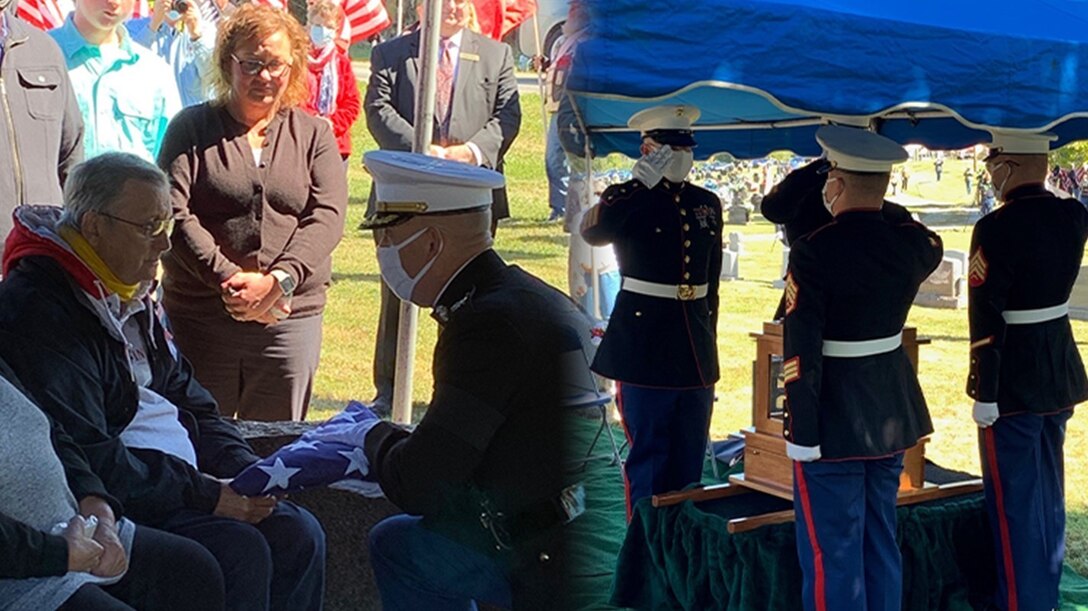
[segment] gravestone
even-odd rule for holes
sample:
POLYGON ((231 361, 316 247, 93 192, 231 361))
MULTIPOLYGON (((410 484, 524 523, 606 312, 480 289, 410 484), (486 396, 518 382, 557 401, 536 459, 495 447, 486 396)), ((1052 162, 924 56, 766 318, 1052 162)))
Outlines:
POLYGON ((733 225, 744 225, 748 224, 750 218, 751 212, 746 206, 736 204, 726 209, 726 224, 733 225))
POLYGON ((728 249, 723 249, 722 254, 722 267, 720 277, 721 280, 728 281, 739 279, 739 264, 740 254, 728 249))
POLYGON ((785 289, 785 277, 787 273, 790 253, 790 247, 783 247, 780 273, 776 279, 772 281, 772 286, 777 289, 785 289))
POLYGON ((739 261, 743 251, 742 236, 737 232, 731 232, 728 236, 726 241, 723 245, 722 258, 722 268, 719 279, 727 281, 739 279, 739 261))
POLYGON ((1069 317, 1073 319, 1082 320, 1088 320, 1088 266, 1081 266, 1079 273, 1071 294, 1069 304, 1070 308, 1069 317))
POLYGON ((963 251, 953 250, 946 250, 943 256, 947 259, 952 259, 960 261, 961 269, 965 270, 969 270, 969 253, 963 251))
POLYGON ((738 232, 730 232, 727 237, 727 242, 726 249, 730 250, 739 254, 744 254, 744 249, 742 235, 738 232))
POLYGON ((936 269, 921 285, 915 298, 914 303, 919 305, 938 308, 957 309, 965 307, 967 303, 967 288, 963 261, 957 257, 952 258, 944 257, 936 269))

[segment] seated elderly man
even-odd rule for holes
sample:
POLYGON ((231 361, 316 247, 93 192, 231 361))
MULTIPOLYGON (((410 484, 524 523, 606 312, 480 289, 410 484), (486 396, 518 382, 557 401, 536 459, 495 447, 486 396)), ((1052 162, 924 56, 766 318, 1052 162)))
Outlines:
POLYGON ((225 582, 228 609, 318 609, 322 605, 325 543, 321 527, 310 513, 271 497, 242 497, 233 492, 225 481, 258 459, 233 426, 222 419, 210 394, 194 379, 189 363, 174 349, 148 295, 160 257, 170 247, 171 214, 167 178, 157 167, 131 154, 108 153, 78 164, 65 183, 64 208, 37 206, 20 207, 3 256, 4 283, 0 284, 0 353, 39 406, 62 425, 87 456, 93 470, 134 521, 190 538, 207 548, 220 564, 225 582))
POLYGON ((400 299, 431 309, 442 330, 433 359, 434 393, 426 414, 412 434, 384 421, 365 433, 364 450, 378 482, 389 499, 407 513, 383 520, 370 534, 370 555, 385 611, 472 608, 473 601, 518 609, 564 609, 564 524, 580 513, 580 486, 566 486, 560 461, 562 454, 561 405, 577 384, 571 373, 592 380, 583 346, 590 342, 589 321, 566 296, 517 267, 508 265, 491 249, 490 208, 492 190, 503 185, 503 176, 490 170, 405 152, 376 151, 365 154, 365 162, 375 181, 378 213, 366 221, 375 230, 381 275, 400 299))

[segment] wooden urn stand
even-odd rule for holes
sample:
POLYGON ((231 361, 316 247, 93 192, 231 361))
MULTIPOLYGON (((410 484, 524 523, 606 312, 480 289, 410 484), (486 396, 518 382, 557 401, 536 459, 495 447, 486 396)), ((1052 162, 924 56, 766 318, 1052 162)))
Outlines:
MULTIPOLYGON (((781 372, 783 344, 781 323, 765 322, 761 333, 752 333, 757 349, 757 357, 754 365, 752 418, 753 426, 743 431, 745 442, 744 473, 730 476, 730 482, 686 491, 655 495, 652 500, 655 508, 690 500, 697 502, 756 491, 793 501, 793 463, 786 454, 786 443, 783 437, 783 414, 785 395, 781 372)), ((939 486, 925 481, 925 445, 929 440, 927 436, 905 453, 898 497, 899 506, 982 491, 982 480, 972 480, 939 486)), ((793 510, 787 510, 763 515, 737 518, 729 521, 728 532, 744 532, 764 525, 793 521, 793 510)), ((931 342, 926 338, 918 338, 916 328, 906 327, 903 332, 903 346, 912 365, 918 370, 918 347, 931 342)))

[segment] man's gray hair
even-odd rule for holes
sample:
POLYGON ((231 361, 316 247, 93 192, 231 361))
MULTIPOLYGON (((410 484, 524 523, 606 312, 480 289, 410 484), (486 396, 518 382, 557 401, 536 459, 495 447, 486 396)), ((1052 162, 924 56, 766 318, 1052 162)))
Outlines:
POLYGON ((78 229, 86 212, 109 212, 127 181, 136 180, 147 183, 163 191, 163 197, 168 199, 170 186, 167 175, 155 165, 133 154, 117 152, 108 152, 84 161, 73 168, 66 180, 63 191, 64 207, 60 223, 78 229))

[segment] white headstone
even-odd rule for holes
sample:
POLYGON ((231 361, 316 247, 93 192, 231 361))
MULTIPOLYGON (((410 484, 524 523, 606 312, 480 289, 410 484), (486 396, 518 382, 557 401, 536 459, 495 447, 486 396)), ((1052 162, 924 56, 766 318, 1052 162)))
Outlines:
POLYGON ((772 282, 772 286, 777 289, 785 289, 785 279, 788 269, 790 251, 790 247, 784 247, 783 250, 779 277, 772 282))
POLYGON ((962 259, 958 257, 951 257, 945 256, 936 269, 920 287, 914 303, 925 306, 941 308, 957 309, 967 306, 967 287, 964 272, 965 267, 962 259))
POLYGON ((739 264, 740 254, 727 249, 723 249, 722 256, 722 267, 720 279, 726 281, 739 279, 739 264))

